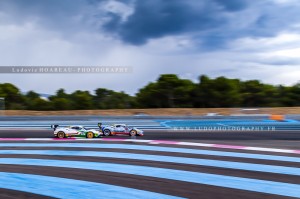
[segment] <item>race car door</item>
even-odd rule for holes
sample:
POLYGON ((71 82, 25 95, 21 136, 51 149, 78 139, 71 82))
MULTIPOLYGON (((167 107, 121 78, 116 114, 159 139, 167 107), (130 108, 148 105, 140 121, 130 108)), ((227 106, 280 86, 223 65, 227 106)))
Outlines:
POLYGON ((128 133, 128 128, 126 126, 122 125, 116 125, 115 128, 115 133, 119 135, 127 135, 128 133))
POLYGON ((68 134, 73 136, 77 136, 81 134, 80 133, 81 128, 77 126, 71 126, 71 128, 69 128, 68 134))

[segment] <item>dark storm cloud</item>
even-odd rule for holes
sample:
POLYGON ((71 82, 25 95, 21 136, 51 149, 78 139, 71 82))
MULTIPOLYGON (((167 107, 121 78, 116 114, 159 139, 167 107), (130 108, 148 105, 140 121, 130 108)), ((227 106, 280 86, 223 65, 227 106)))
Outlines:
POLYGON ((160 0, 155 0, 147 1, 137 0, 135 6, 135 11, 125 22, 121 21, 121 17, 116 14, 110 13, 111 20, 104 26, 106 30, 117 33, 121 39, 125 42, 137 45, 144 44, 149 39, 154 38, 158 38, 163 36, 195 31, 204 31, 217 29, 227 24, 225 13, 229 12, 233 12, 245 9, 249 2, 245 0, 226 0, 228 1, 220 0, 189 1, 175 0, 170 1, 160 0))
POLYGON ((132 7, 133 11, 125 20, 121 13, 99 8, 111 0, 0 0, 0 12, 7 13, 8 17, 0 23, 23 23, 33 21, 46 29, 58 31, 67 36, 77 31, 97 31, 111 35, 127 44, 136 45, 142 45, 146 43, 150 40, 169 36, 188 35, 199 48, 207 50, 217 49, 225 46, 231 41, 238 38, 247 37, 270 37, 276 35, 283 30, 288 31, 292 29, 291 25, 300 22, 298 15, 300 10, 299 6, 290 4, 286 5, 277 4, 270 0, 257 1, 243 0, 113 0, 132 7))
POLYGON ((213 0, 223 6, 226 10, 231 11, 238 11, 243 9, 247 7, 248 5, 248 1, 246 0, 213 0))
POLYGON ((279 7, 274 7, 266 9, 266 12, 262 13, 254 25, 253 29, 262 34, 272 34, 272 32, 276 32, 279 30, 285 30, 291 28, 291 26, 295 24, 299 24, 300 21, 298 16, 300 11, 300 6, 298 5, 299 6, 279 7))
POLYGON ((6 13, 6 19, 4 23, 21 24, 33 22, 38 24, 43 27, 50 30, 60 30, 61 33, 73 31, 77 31, 81 28, 85 28, 85 22, 91 18, 94 13, 90 13, 92 7, 94 3, 89 0, 0 0, 0 12, 6 13))
POLYGON ((71 14, 74 14, 79 11, 86 2, 85 0, 30 0, 1 0, 0 3, 0 10, 10 15, 17 15, 22 16, 19 18, 27 19, 32 16, 40 17, 45 18, 51 18, 55 19, 64 15, 67 17, 71 14))
POLYGON ((140 0, 136 0, 134 6, 134 13, 128 17, 126 21, 122 20, 118 14, 112 13, 108 13, 110 20, 103 26, 104 30, 115 35, 124 42, 135 45, 143 45, 149 40, 171 35, 192 35, 194 42, 206 50, 223 47, 229 42, 235 39, 245 37, 271 37, 276 35, 283 30, 289 30, 291 25, 300 21, 297 16, 300 10, 299 6, 295 5, 280 5, 270 0, 260 1, 238 0, 178 0, 167 1, 163 0, 154 0, 148 1, 140 0))

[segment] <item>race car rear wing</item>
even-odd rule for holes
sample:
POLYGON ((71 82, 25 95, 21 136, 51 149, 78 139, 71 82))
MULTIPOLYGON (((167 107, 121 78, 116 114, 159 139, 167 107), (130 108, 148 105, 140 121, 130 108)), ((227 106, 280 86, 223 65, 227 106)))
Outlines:
POLYGON ((55 132, 56 128, 60 125, 51 125, 51 128, 54 129, 55 132))

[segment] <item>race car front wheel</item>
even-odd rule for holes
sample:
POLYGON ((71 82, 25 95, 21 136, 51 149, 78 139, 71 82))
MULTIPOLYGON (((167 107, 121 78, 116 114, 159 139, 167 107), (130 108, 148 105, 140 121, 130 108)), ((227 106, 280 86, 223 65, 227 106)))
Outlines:
POLYGON ((130 132, 130 136, 136 136, 137 134, 138 133, 134 130, 133 130, 131 131, 130 132))
POLYGON ((94 136, 93 132, 88 132, 86 135, 87 138, 93 138, 94 136))
POLYGON ((59 131, 57 134, 57 137, 60 138, 65 138, 65 133, 63 131, 59 131))
POLYGON ((104 135, 106 136, 110 136, 111 135, 111 131, 109 129, 105 129, 103 132, 104 135))

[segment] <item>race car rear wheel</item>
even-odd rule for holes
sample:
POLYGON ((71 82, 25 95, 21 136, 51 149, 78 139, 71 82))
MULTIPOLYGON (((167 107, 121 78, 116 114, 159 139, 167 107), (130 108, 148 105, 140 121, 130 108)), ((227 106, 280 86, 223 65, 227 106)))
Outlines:
POLYGON ((103 132, 104 136, 110 136, 111 135, 111 131, 109 129, 105 129, 103 132))
POLYGON ((130 136, 136 136, 137 134, 138 133, 134 130, 133 130, 131 131, 130 132, 130 136))
POLYGON ((63 131, 59 131, 57 134, 57 137, 60 138, 65 138, 66 137, 64 132, 63 131))
POLYGON ((87 132, 86 137, 89 138, 93 138, 94 136, 93 132, 87 132))

